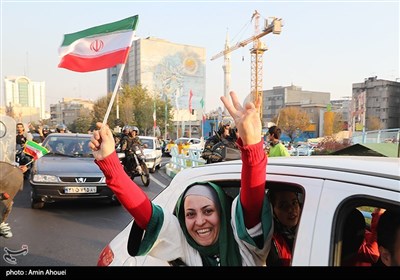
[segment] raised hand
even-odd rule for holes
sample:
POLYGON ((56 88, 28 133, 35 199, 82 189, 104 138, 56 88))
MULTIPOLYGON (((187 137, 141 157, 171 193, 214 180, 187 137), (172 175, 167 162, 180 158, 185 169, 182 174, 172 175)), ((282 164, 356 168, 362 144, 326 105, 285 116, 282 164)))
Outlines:
POLYGON ((102 160, 113 152, 115 151, 115 143, 113 135, 111 131, 108 126, 109 125, 103 126, 102 122, 97 122, 96 125, 99 129, 93 131, 93 134, 89 143, 89 147, 93 152, 93 154, 96 160, 102 160))
POLYGON ((223 103, 232 117, 238 130, 239 135, 243 142, 243 145, 250 145, 259 143, 261 140, 262 131, 262 127, 259 112, 261 102, 259 98, 257 103, 250 102, 246 103, 243 107, 239 101, 235 92, 231 91, 230 94, 232 102, 224 96, 220 98, 223 103))

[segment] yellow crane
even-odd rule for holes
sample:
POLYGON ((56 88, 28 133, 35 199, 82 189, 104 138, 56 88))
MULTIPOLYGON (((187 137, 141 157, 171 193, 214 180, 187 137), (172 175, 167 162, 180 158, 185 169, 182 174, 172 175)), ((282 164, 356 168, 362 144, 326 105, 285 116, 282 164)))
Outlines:
MULTIPOLYGON (((257 101, 260 97, 262 103, 262 80, 263 58, 263 54, 267 49, 265 45, 261 42, 260 38, 272 32, 274 34, 280 34, 282 25, 282 20, 274 17, 270 25, 266 21, 264 29, 260 33, 259 21, 260 15, 257 10, 253 14, 251 20, 254 20, 254 27, 255 31, 254 35, 247 39, 242 41, 231 47, 225 49, 219 53, 211 57, 211 61, 229 53, 252 42, 253 42, 253 47, 250 51, 251 55, 251 93, 254 101, 257 101)), ((260 113, 260 117, 262 120, 262 105, 261 108, 260 113)))

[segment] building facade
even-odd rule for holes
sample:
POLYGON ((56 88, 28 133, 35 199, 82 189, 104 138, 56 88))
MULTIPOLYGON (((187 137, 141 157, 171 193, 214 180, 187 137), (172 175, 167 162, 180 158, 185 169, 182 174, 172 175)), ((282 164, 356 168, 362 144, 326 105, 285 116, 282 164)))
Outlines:
MULTIPOLYGON (((205 75, 206 69, 205 63, 206 59, 206 52, 205 48, 194 46, 173 43, 166 40, 151 37, 138 39, 134 41, 121 79, 121 85, 128 85, 130 86, 141 85, 148 90, 150 94, 163 99, 167 98, 173 106, 174 115, 173 119, 177 128, 188 124, 199 127, 202 119, 205 97, 205 93, 206 79, 205 75), (194 111, 193 115, 189 111, 189 100, 191 99, 191 107, 194 111), (192 92, 192 98, 190 98, 190 92, 192 92)), ((121 65, 107 69, 107 82, 108 92, 113 92, 117 81, 121 65)))
POLYGON ((47 119, 48 117, 45 110, 45 82, 35 82, 25 76, 7 76, 4 80, 4 100, 4 104, 1 103, 2 111, 7 112, 12 112, 13 117, 20 122, 36 122, 43 119, 47 119))
POLYGON ((354 83, 352 86, 352 98, 351 102, 352 112, 350 125, 352 131, 373 130, 399 128, 400 126, 400 82, 378 79, 376 76, 367 78, 361 83, 354 83))
POLYGON ((303 91, 301 87, 293 85, 287 87, 278 86, 273 88, 272 90, 267 90, 263 91, 263 100, 262 104, 263 108, 263 123, 265 124, 271 121, 275 117, 277 117, 281 109, 290 106, 295 106, 307 112, 310 118, 311 127, 313 131, 308 131, 315 137, 323 136, 323 118, 321 118, 321 112, 324 112, 330 102, 330 92, 303 91))
POLYGON ((51 124, 54 128, 58 124, 64 124, 68 126, 74 122, 81 114, 81 110, 89 111, 93 111, 93 107, 94 105, 93 101, 79 98, 63 98, 59 103, 50 105, 50 118, 51 124))

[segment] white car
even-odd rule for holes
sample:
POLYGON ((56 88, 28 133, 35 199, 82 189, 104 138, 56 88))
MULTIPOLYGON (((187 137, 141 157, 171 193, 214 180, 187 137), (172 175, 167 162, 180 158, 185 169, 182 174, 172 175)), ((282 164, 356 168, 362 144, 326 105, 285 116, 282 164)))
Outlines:
POLYGON ((204 148, 204 140, 203 140, 199 138, 195 138, 181 137, 174 141, 176 145, 181 144, 189 143, 191 149, 203 150, 204 148))
MULTIPOLYGON (((313 156, 311 157, 274 157, 268 159, 266 182, 266 188, 289 188, 300 192, 302 211, 294 244, 293 251, 292 266, 340 266, 344 220, 350 209, 357 208, 369 212, 375 207, 387 209, 400 209, 400 158, 341 156, 313 156)), ((236 160, 186 169, 179 172, 162 192, 154 198, 153 202, 172 212, 179 196, 187 186, 195 182, 204 181, 211 181, 221 186, 229 196, 236 196, 239 190, 241 170, 241 161, 236 160)), ((103 250, 99 258, 98 265, 111 266, 153 266, 170 265, 165 261, 148 256, 133 257, 128 254, 128 238, 133 224, 132 220, 103 250)))
POLYGON ((148 168, 151 173, 154 173, 156 169, 161 167, 162 155, 161 145, 159 139, 155 137, 149 136, 138 136, 143 145, 147 144, 146 145, 144 149, 144 153, 146 158, 145 160, 148 168))

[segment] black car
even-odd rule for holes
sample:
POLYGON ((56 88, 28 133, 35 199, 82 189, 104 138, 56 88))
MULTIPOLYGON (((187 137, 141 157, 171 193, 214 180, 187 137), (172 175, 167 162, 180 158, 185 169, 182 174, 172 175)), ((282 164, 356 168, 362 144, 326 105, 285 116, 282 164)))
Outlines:
POLYGON ((29 179, 31 187, 31 207, 37 209, 43 208, 46 202, 47 203, 63 200, 92 199, 104 199, 108 200, 113 204, 119 204, 119 202, 114 194, 105 182, 105 178, 102 172, 95 163, 92 153, 88 146, 91 138, 91 134, 56 133, 52 133, 46 137, 42 144, 50 152, 34 162, 29 179))

